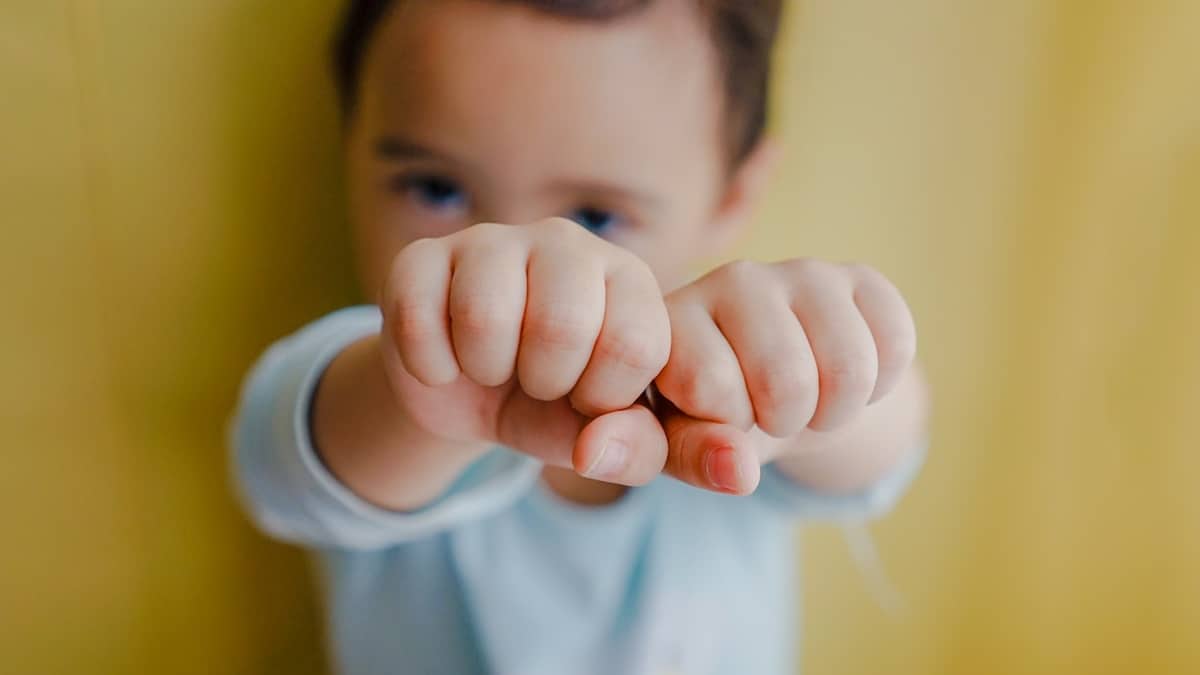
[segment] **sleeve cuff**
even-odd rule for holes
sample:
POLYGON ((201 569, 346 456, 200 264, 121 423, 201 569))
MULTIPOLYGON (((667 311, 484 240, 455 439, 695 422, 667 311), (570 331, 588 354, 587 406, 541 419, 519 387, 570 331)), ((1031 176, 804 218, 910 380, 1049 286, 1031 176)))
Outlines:
MULTIPOLYGON (((381 322, 377 308, 346 309, 317 322, 270 351, 259 368, 266 372, 252 376, 252 388, 267 378, 270 416, 256 433, 243 422, 243 439, 258 442, 238 443, 240 455, 266 454, 258 462, 242 460, 241 483, 261 526, 276 537, 314 545, 354 548, 379 548, 421 538, 492 512, 518 499, 536 479, 541 466, 536 460, 499 447, 475 462, 439 500, 415 512, 390 512, 358 497, 326 468, 313 446, 309 428, 310 405, 323 373, 336 356, 350 344, 379 331, 381 322)), ((255 397, 251 391, 242 407, 253 407, 255 397)))

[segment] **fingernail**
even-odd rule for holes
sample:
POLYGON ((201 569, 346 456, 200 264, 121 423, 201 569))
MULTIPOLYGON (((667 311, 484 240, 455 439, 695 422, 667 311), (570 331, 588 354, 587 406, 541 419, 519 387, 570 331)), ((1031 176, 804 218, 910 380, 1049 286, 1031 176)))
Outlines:
POLYGON ((610 480, 619 477, 629 464, 630 452, 629 445, 618 439, 608 439, 595 459, 584 473, 586 477, 601 480, 610 480))
POLYGON ((739 488, 741 481, 740 473, 734 448, 730 446, 722 446, 709 451, 705 460, 705 470, 708 480, 712 486, 725 491, 736 492, 739 488))

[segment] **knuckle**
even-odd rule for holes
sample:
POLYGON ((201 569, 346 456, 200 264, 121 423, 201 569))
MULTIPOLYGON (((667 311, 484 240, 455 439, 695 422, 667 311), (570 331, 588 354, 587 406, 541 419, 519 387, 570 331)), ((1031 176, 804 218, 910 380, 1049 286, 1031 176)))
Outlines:
POLYGON ((581 237, 586 231, 576 222, 564 217, 551 217, 538 222, 534 226, 538 231, 552 240, 563 241, 570 241, 581 237))
POLYGON ((500 237, 506 230, 506 226, 497 223, 489 222, 480 222, 462 231, 461 236, 467 240, 484 241, 491 241, 500 237))
POLYGON ((692 430, 686 426, 682 428, 676 428, 668 433, 668 453, 664 464, 663 471, 668 474, 685 480, 692 476, 703 475, 692 470, 686 450, 689 446, 689 437, 692 430))
POLYGON ((632 329, 618 329, 603 332, 595 347, 595 354, 602 360, 614 362, 636 372, 657 374, 665 365, 669 356, 669 343, 665 340, 661 340, 632 329))
POLYGON ((570 393, 570 398, 573 408, 588 417, 598 417, 604 414, 625 409, 634 404, 645 390, 644 386, 638 389, 630 387, 628 391, 620 391, 615 389, 578 385, 570 393))
POLYGON ((418 307, 395 303, 389 321, 392 337, 401 346, 423 345, 434 341, 442 331, 442 326, 432 317, 418 307))
POLYGON ((606 404, 607 402, 593 392, 576 389, 570 393, 569 398, 572 407, 580 413, 588 417, 598 417, 607 412, 619 409, 619 406, 610 406, 606 404))
POLYGON ((806 257, 789 259, 776 264, 785 273, 791 276, 799 276, 803 277, 826 273, 832 266, 828 263, 818 259, 806 257))
POLYGON ((787 435, 797 431, 805 426, 815 410, 817 401, 815 384, 807 373, 799 368, 783 369, 776 367, 761 372, 752 391, 756 420, 759 426, 768 432, 777 435, 787 435))
POLYGON ((523 257, 527 254, 524 250, 526 245, 511 226, 488 223, 483 223, 470 227, 470 233, 458 247, 459 262, 468 261, 472 264, 495 261, 510 261, 523 257))
POLYGON ((872 328, 873 337, 881 358, 910 358, 915 356, 918 346, 918 340, 916 328, 911 314, 905 306, 899 305, 884 313, 879 311, 874 318, 876 323, 872 328))
POLYGON ((885 289, 888 291, 895 291, 895 287, 889 278, 881 272, 873 267, 862 263, 847 263, 845 268, 854 280, 859 288, 878 289, 885 289))
POLYGON ((594 339, 597 328, 597 321, 584 310, 577 307, 561 307, 533 313, 528 319, 526 334, 530 339, 545 345, 562 348, 577 348, 590 345, 594 339))
POLYGON ((481 257, 493 256, 514 251, 520 249, 520 242, 513 234, 512 227, 490 224, 475 226, 484 228, 464 246, 464 250, 481 257))
POLYGON ((518 368, 518 380, 524 393, 535 400, 550 401, 559 399, 569 394, 576 383, 560 372, 539 372, 526 366, 518 368))
POLYGON ((752 386, 751 392, 757 410, 761 408, 775 414, 785 414, 797 408, 804 397, 807 388, 805 379, 799 370, 794 368, 783 368, 776 366, 762 368, 751 378, 752 386))
POLYGON ((397 337, 408 336, 419 338, 436 332, 439 327, 435 316, 431 316, 432 309, 427 299, 419 297, 414 289, 420 286, 418 276, 422 267, 419 263, 445 254, 442 242, 431 239, 420 239, 409 244, 394 257, 381 290, 380 307, 386 322, 390 323, 397 337))
POLYGON ((863 354, 850 353, 834 356, 827 361, 821 371, 821 384, 824 389, 828 389, 837 394, 845 394, 872 390, 877 374, 877 365, 874 359, 863 354))
POLYGON ((413 278, 414 270, 419 268, 420 263, 436 256, 441 251, 441 246, 437 241, 429 239, 420 239, 409 244, 400 250, 392 259, 384 281, 383 295, 386 300, 402 295, 409 286, 413 278))
POLYGON ((441 242, 432 238, 421 238, 408 243, 397 255, 393 265, 393 271, 398 272, 410 266, 411 262, 424 260, 440 252, 443 246, 441 242))
POLYGON ((761 264, 746 260, 737 260, 724 265, 719 269, 718 273, 725 282, 741 287, 758 285, 762 281, 765 270, 761 264))
POLYGON ((812 287, 826 289, 842 288, 846 283, 847 274, 843 268, 836 264, 813 258, 798 258, 778 263, 778 268, 783 276, 792 284, 800 283, 807 287, 812 287))
MULTIPOLYGON (((607 266, 607 273, 612 276, 618 276, 630 281, 629 287, 640 292, 651 293, 656 297, 662 297, 662 290, 658 279, 649 265, 636 255, 622 248, 613 246, 611 262, 607 266)), ((603 243, 608 244, 603 240, 599 240, 603 243)))
POLYGON ((908 329, 878 336, 880 356, 881 361, 887 361, 891 367, 905 367, 915 360, 918 348, 915 332, 908 329))
POLYGON ((734 407, 731 403, 744 396, 744 383, 740 373, 730 368, 712 367, 714 368, 692 368, 677 377, 678 382, 676 394, 678 400, 671 399, 680 409, 691 415, 726 422, 732 422, 734 407))
POLYGON ((472 299, 455 304, 451 312, 451 320, 454 328, 462 334, 469 337, 488 337, 502 331, 508 323, 508 318, 505 314, 496 304, 476 299, 472 299))

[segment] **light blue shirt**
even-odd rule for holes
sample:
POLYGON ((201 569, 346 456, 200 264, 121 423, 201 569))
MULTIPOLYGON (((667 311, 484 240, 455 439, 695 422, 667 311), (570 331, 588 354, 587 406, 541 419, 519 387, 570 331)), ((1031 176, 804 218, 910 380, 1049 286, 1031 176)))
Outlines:
POLYGON ((336 670, 346 675, 402 674, 603 675, 773 675, 793 672, 797 634, 794 579, 797 564, 791 526, 798 519, 861 519, 887 512, 921 465, 919 455, 879 484, 859 495, 833 497, 809 492, 767 466, 757 493, 741 498, 700 491, 664 477, 631 491, 611 507, 585 508, 560 499, 540 482, 537 461, 499 447, 474 464, 438 501, 416 512, 399 513, 382 510, 357 497, 326 470, 313 448, 308 429, 310 400, 327 363, 349 344, 380 330, 380 314, 375 307, 356 307, 336 312, 272 346, 248 376, 232 429, 234 473, 247 510, 262 529, 274 537, 310 548, 319 560, 328 614, 328 632, 336 670))

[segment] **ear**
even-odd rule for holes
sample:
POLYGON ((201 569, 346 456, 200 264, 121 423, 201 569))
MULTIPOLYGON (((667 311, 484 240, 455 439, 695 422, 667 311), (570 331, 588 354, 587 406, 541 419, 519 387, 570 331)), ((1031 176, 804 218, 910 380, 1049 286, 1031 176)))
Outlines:
POLYGON ((747 156, 734 168, 727 181, 712 221, 712 233, 709 255, 716 255, 733 244, 745 229, 761 201, 763 195, 773 176, 782 152, 781 146, 775 138, 765 135, 747 156))

